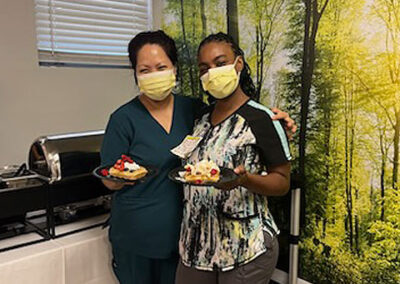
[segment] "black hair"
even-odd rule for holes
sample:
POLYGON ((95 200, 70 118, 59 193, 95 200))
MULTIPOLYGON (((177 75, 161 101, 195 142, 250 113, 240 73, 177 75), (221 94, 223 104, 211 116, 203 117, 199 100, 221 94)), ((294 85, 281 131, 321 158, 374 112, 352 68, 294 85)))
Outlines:
POLYGON ((135 71, 137 63, 137 55, 139 51, 144 45, 149 44, 156 44, 160 46, 164 51, 175 67, 177 64, 178 58, 176 46, 174 40, 163 31, 161 30, 156 31, 150 31, 142 32, 138 34, 129 42, 128 47, 129 59, 131 63, 132 68, 135 73, 135 80, 137 83, 136 73, 135 71))
POLYGON ((240 79, 239 83, 244 93, 254 100, 258 101, 258 98, 255 86, 251 77, 251 71, 249 66, 245 60, 243 51, 234 40, 230 35, 221 32, 214 34, 212 34, 203 39, 198 48, 197 54, 199 55, 201 48, 205 45, 212 42, 223 42, 227 43, 231 46, 232 50, 236 56, 241 56, 243 60, 243 65, 244 65, 243 69, 240 74, 240 79))

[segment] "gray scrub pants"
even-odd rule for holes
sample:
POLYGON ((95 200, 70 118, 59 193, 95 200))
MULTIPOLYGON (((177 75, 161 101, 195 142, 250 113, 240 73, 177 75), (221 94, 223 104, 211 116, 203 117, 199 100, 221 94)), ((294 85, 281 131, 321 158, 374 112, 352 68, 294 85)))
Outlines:
POLYGON ((179 262, 176 274, 176 280, 175 284, 268 284, 273 273, 278 260, 279 248, 277 237, 271 237, 268 233, 264 232, 265 244, 267 248, 267 251, 252 261, 246 264, 232 270, 224 272, 216 271, 203 271, 183 265, 181 261, 179 262))

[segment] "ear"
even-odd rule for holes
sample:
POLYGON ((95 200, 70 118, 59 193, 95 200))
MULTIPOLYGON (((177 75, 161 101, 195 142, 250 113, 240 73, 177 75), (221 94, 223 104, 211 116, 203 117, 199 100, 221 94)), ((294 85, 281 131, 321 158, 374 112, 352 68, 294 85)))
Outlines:
POLYGON ((241 72, 244 68, 244 63, 243 58, 242 56, 238 56, 237 61, 235 68, 237 72, 241 72))

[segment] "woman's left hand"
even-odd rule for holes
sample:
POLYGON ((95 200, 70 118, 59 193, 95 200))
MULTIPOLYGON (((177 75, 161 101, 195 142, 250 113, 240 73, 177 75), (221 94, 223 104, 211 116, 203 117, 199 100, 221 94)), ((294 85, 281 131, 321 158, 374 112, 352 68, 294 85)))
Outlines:
POLYGON ((288 137, 290 139, 292 139, 297 130, 297 126, 294 121, 295 120, 291 119, 288 113, 284 112, 277 108, 272 108, 272 110, 275 114, 275 116, 271 118, 274 120, 283 120, 285 125, 285 129, 288 137))
POLYGON ((224 190, 231 190, 239 186, 243 186, 246 181, 248 178, 248 174, 244 166, 242 165, 241 165, 234 169, 234 171, 238 176, 234 181, 223 183, 218 185, 217 188, 224 190))

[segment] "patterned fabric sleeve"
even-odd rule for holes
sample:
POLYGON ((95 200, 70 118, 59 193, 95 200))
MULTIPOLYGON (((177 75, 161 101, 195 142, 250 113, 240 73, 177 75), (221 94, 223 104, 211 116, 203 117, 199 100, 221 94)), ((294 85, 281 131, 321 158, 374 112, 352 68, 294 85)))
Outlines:
POLYGON ((249 107, 243 109, 244 114, 247 118, 252 131, 256 138, 256 146, 260 151, 263 162, 267 167, 274 166, 286 163, 291 160, 291 156, 287 137, 281 122, 272 120, 273 112, 260 104, 251 101, 248 105, 249 107))

